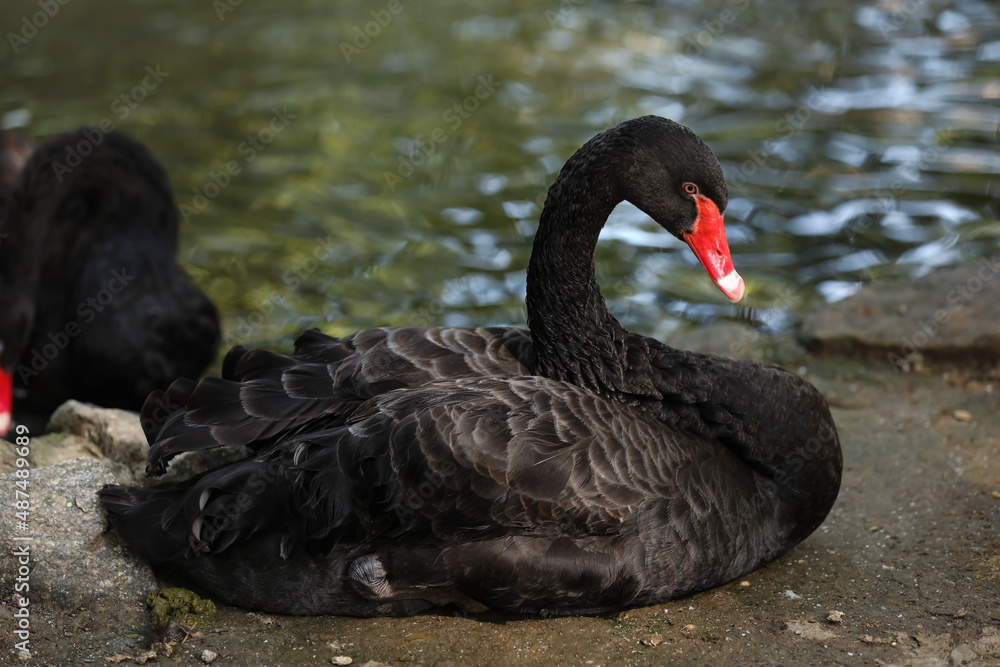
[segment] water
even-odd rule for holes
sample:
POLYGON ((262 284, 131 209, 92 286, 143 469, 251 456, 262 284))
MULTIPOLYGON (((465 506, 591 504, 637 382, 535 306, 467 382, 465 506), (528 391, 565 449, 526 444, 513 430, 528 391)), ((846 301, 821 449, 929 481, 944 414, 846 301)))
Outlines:
POLYGON ((7 126, 23 124, 37 137, 105 119, 148 144, 168 170, 183 214, 182 261, 221 309, 227 342, 285 349, 298 331, 316 325, 335 335, 382 324, 523 324, 524 271, 543 195, 566 158, 594 133, 624 119, 652 112, 694 127, 721 158, 731 187, 726 225, 735 261, 749 288, 744 305, 732 306, 711 284, 687 248, 628 205, 617 209, 598 246, 598 277, 613 311, 630 329, 664 338, 691 322, 738 317, 761 327, 786 328, 800 309, 817 300, 844 298, 866 281, 886 275, 913 275, 998 252, 997 196, 1000 189, 1000 16, 992 3, 918 1, 788 3, 760 0, 619 3, 590 0, 424 3, 407 0, 365 3, 136 0, 108 6, 76 0, 48 18, 36 2, 6 0, 0 7, 0 111, 7 126))

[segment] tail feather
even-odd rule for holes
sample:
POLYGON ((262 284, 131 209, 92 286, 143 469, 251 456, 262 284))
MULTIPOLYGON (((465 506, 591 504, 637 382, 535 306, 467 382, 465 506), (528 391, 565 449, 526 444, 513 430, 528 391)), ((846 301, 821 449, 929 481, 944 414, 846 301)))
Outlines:
POLYGON ((247 352, 247 348, 240 346, 235 346, 229 350, 224 358, 221 373, 223 379, 232 380, 238 380, 239 376, 236 370, 240 360, 247 352))
POLYGON ((152 475, 162 474, 171 458, 179 453, 221 447, 240 447, 246 445, 259 449, 268 446, 274 437, 320 420, 327 424, 335 424, 344 413, 357 405, 358 401, 335 397, 327 384, 326 396, 302 397, 275 380, 254 380, 241 383, 206 377, 188 397, 184 407, 167 417, 147 455, 147 472, 152 475))
POLYGON ((280 500, 287 494, 287 483, 273 461, 252 459, 214 469, 185 482, 133 488, 107 484, 98 494, 114 529, 146 559, 154 563, 175 561, 203 553, 221 553, 236 543, 247 541, 257 532, 275 531, 285 533, 295 528, 287 520, 287 511, 280 500))
POLYGON ((188 544, 172 532, 160 529, 151 529, 152 526, 162 526, 162 517, 176 500, 176 493, 166 492, 158 487, 137 487, 133 488, 115 485, 106 485, 98 493, 100 501, 105 510, 114 531, 144 559, 152 562, 169 561, 182 559, 188 551, 188 544))

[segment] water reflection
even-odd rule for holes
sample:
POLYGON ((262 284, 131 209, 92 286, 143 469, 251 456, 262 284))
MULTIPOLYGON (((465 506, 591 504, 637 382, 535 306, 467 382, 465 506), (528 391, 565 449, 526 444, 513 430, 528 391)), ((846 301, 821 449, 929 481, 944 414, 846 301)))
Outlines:
MULTIPOLYGON (((426 8, 407 1, 388 19, 365 3, 243 3, 220 16, 206 3, 139 0, 118 5, 113 16, 87 3, 69 3, 19 49, 0 50, 2 123, 42 135, 107 118, 148 144, 166 165, 181 204, 208 201, 183 229, 183 257, 191 272, 220 306, 230 342, 284 346, 301 327, 318 325, 336 335, 379 324, 523 324, 524 269, 544 194, 565 159, 595 132, 627 117, 654 112, 693 126, 718 153, 730 183, 728 238, 748 287, 747 310, 735 309, 711 286, 687 249, 628 204, 615 211, 598 247, 599 277, 615 313, 634 330, 666 337, 686 321, 736 316, 758 327, 786 327, 793 312, 811 299, 841 299, 874 275, 914 275, 996 252, 1000 50, 1000 19, 994 6, 980 2, 850 2, 827 6, 739 0, 634 3, 491 1, 426 8), (170 75, 123 119, 111 105, 156 64, 170 75), (240 147, 266 128, 276 109, 294 117, 250 158, 240 147), (234 160, 241 169, 209 199, 206 186, 234 160)), ((38 4, 19 0, 0 5, 0 26, 18 35, 38 4)))

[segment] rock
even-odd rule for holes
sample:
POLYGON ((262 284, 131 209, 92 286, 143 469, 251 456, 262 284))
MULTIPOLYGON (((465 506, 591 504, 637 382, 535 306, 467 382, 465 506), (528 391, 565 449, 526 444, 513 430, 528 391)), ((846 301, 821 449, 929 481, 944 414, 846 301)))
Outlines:
POLYGON ((844 612, 837 610, 833 610, 828 613, 827 620, 831 623, 838 624, 842 622, 844 616, 844 612))
POLYGON ((137 414, 125 410, 102 408, 70 399, 59 407, 53 414, 47 427, 47 431, 78 436, 94 444, 104 460, 111 468, 121 483, 133 483, 142 477, 148 445, 137 414))
POLYGON ((218 656, 218 654, 208 649, 204 649, 201 655, 201 660, 205 663, 212 663, 218 656))
POLYGON ((950 651, 950 660, 953 665, 959 665, 974 661, 978 658, 978 655, 974 649, 968 644, 961 644, 950 651))
POLYGON ((348 656, 339 655, 331 658, 332 664, 337 665, 350 665, 353 663, 353 659, 348 656))
MULTIPOLYGON (((39 467, 52 465, 80 457, 102 458, 99 448, 83 437, 60 433, 53 433, 40 436, 30 436, 30 454, 28 458, 32 467, 39 467)), ((16 470, 16 448, 15 443, 0 439, 0 474, 5 474, 16 470)), ((15 433, 9 433, 7 437, 13 440, 17 437, 15 433)))
POLYGON ((900 370, 919 370, 925 366, 956 366, 979 370, 1000 364, 1000 276, 1000 266, 983 259, 971 266, 937 271, 918 279, 891 279, 870 283, 853 296, 835 304, 825 304, 808 312, 803 319, 800 338, 809 351, 822 353, 843 355, 872 360, 884 360, 900 370))
POLYGON ((826 642, 838 636, 829 626, 817 623, 812 619, 805 621, 801 619, 797 619, 792 621, 786 621, 785 624, 789 630, 793 631, 795 635, 808 639, 821 642, 826 642))
POLYGON ((157 586, 149 565, 136 559, 118 538, 105 530, 106 519, 98 504, 97 492, 103 485, 117 481, 110 470, 95 459, 81 458, 42 468, 29 468, 28 480, 9 474, 0 479, 6 511, 0 524, 0 539, 7 547, 0 555, 0 590, 5 599, 11 599, 16 583, 28 583, 30 587, 29 603, 55 606, 65 609, 83 606, 93 609, 98 608, 107 600, 117 600, 131 592, 145 591, 157 586), (15 512, 17 497, 16 490, 28 494, 29 509, 23 525, 15 512), (26 482, 23 489, 17 486, 17 481, 26 482), (21 563, 28 558, 31 564, 21 563))

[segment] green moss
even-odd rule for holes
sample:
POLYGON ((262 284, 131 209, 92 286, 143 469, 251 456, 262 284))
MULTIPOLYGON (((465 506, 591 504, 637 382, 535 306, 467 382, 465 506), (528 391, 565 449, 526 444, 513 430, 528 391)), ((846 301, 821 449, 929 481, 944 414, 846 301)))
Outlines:
POLYGON ((187 625, 194 625, 200 617, 211 616, 216 613, 216 607, 212 601, 201 598, 191 591, 181 588, 169 588, 152 592, 147 596, 146 603, 149 608, 154 628, 160 629, 166 627, 170 616, 187 625))

